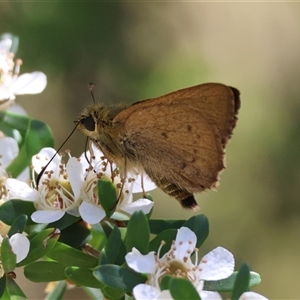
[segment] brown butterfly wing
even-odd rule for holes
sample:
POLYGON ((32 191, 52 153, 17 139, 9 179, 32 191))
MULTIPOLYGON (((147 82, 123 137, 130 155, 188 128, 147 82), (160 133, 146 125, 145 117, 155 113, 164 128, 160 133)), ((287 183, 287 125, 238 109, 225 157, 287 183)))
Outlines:
POLYGON ((222 84, 212 83, 207 83, 179 90, 160 97, 142 101, 135 103, 124 112, 120 117, 121 118, 128 116, 135 110, 139 110, 140 107, 160 105, 163 101, 167 106, 169 104, 184 103, 184 105, 201 110, 203 116, 208 120, 209 120, 216 125, 219 131, 224 147, 231 136, 237 120, 237 114, 240 107, 239 91, 237 89, 222 84))
POLYGON ((236 121, 236 115, 240 101, 236 98, 237 90, 220 84, 205 84, 171 93, 161 97, 139 102, 121 112, 114 118, 113 123, 121 125, 122 129, 121 138, 128 153, 147 170, 148 175, 155 181, 166 180, 191 193, 199 192, 205 189, 215 186, 218 180, 218 173, 224 168, 223 161, 223 149, 231 134, 236 121))

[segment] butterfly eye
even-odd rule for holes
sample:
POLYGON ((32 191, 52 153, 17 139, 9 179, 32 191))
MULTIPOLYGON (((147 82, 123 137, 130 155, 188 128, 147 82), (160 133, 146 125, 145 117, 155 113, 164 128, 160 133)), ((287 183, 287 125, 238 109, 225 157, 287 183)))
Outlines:
POLYGON ((81 125, 82 123, 86 130, 87 129, 89 131, 94 131, 95 129, 95 122, 92 116, 89 116, 81 120, 81 125))

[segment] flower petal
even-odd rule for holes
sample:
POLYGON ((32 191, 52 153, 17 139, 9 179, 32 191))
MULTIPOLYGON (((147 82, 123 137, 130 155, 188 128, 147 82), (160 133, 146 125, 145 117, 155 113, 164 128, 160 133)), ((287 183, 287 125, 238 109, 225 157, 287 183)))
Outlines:
POLYGON ((0 41, 0 53, 1 55, 5 55, 9 54, 12 44, 12 39, 8 37, 6 37, 0 41))
POLYGON ((1 162, 1 166, 3 166, 5 168, 16 158, 19 152, 19 149, 17 141, 13 138, 9 137, 5 137, 0 139, 0 146, 1 162))
POLYGON ((79 211, 80 215, 84 221, 90 224, 95 224, 100 222, 105 216, 105 211, 99 206, 97 206, 89 202, 83 201, 79 207, 79 211))
POLYGON ((10 244, 12 248, 12 250, 16 255, 16 262, 18 263, 24 259, 28 254, 30 246, 30 243, 27 237, 22 234, 19 233, 13 234, 10 239, 10 244))
POLYGON ((133 186, 132 193, 137 193, 146 191, 150 191, 156 189, 157 187, 153 181, 149 178, 149 176, 144 173, 142 174, 134 175, 130 174, 129 177, 131 177, 135 178, 135 180, 133 186), (143 179, 143 181, 144 191, 142 188, 141 183, 143 179))
POLYGON ((4 111, 13 104, 13 100, 16 98, 9 88, 8 88, 4 86, 0 86, 0 110, 4 111))
POLYGON ((201 280, 218 280, 226 278, 230 276, 233 272, 235 263, 234 258, 231 252, 222 247, 217 247, 204 256, 201 261, 199 265, 200 272, 200 276, 201 280))
POLYGON ((239 300, 267 300, 269 299, 257 293, 249 291, 244 293, 240 296, 239 300))
POLYGON ((24 182, 28 182, 30 179, 30 172, 29 174, 30 170, 29 167, 25 168, 17 177, 17 179, 24 182))
POLYGON ((220 294, 216 292, 205 291, 201 291, 200 294, 201 300, 222 300, 222 298, 220 294))
POLYGON ((83 169, 81 163, 74 157, 70 157, 67 163, 66 168, 68 176, 69 181, 73 191, 75 200, 79 198, 82 185, 84 182, 84 178, 83 169))
POLYGON ((172 295, 171 295, 169 290, 163 290, 160 294, 156 299, 161 300, 166 300, 170 299, 168 300, 173 300, 173 299, 172 295))
POLYGON ((47 84, 47 78, 45 74, 41 72, 35 72, 31 73, 27 73, 20 75, 11 87, 11 91, 16 95, 25 94, 36 94, 42 92, 45 88, 47 84))
POLYGON ((140 210, 143 211, 144 214, 148 214, 152 208, 154 204, 154 202, 149 200, 149 199, 142 198, 131 203, 122 205, 121 204, 120 209, 127 213, 131 215, 132 214, 136 211, 140 210))
POLYGON ((52 210, 54 211, 48 210, 38 210, 31 215, 31 218, 34 222, 43 224, 46 223, 51 223, 56 221, 60 219, 64 216, 65 212, 66 211, 60 210, 52 210))
POLYGON ((186 257, 190 257, 195 248, 197 240, 196 234, 193 231, 186 227, 182 227, 178 230, 177 234, 174 247, 173 254, 177 259, 182 259, 186 257))
MULTIPOLYGON (((133 294, 135 299, 138 300, 145 300, 158 299, 156 298, 160 295, 160 291, 156 288, 146 284, 137 284, 133 289, 133 294)), ((172 299, 171 297, 170 299, 172 299)))
POLYGON ((5 185, 8 191, 9 197, 9 199, 20 199, 30 201, 35 201, 39 200, 40 195, 39 195, 38 191, 32 188, 26 183, 12 178, 8 178, 5 183, 5 185))
POLYGON ((155 270, 156 266, 154 251, 152 251, 145 255, 141 254, 136 248, 133 248, 131 252, 127 253, 125 257, 126 262, 130 268, 140 273, 153 274, 155 270))
MULTIPOLYGON (((33 167, 36 173, 39 173, 46 165, 49 161, 56 153, 55 149, 48 147, 47 148, 43 148, 40 152, 32 157, 32 161, 33 167)), ((59 175, 59 170, 60 172, 59 166, 61 163, 61 159, 59 155, 56 155, 51 162, 47 170, 50 170, 54 171, 53 176, 54 177, 58 177, 59 175)), ((47 176, 45 173, 42 175, 47 176)))

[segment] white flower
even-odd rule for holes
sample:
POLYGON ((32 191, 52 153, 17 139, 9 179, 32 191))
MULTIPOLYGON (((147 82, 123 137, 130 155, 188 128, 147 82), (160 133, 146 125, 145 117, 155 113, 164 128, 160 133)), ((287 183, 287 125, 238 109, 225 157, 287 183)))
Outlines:
POLYGON ((47 82, 47 79, 45 74, 41 72, 36 72, 23 74, 19 76, 20 68, 22 61, 19 59, 14 62, 14 53, 11 52, 12 42, 12 38, 10 35, 6 35, 5 37, 0 40, 0 109, 5 110, 14 103, 15 95, 26 94, 34 94, 42 92, 46 86, 47 82))
MULTIPOLYGON (((83 183, 83 174, 78 172, 78 164, 81 164, 76 160, 70 159, 66 165, 62 161, 62 157, 57 154, 42 175, 39 182, 34 182, 32 187, 25 183, 14 179, 7 179, 6 186, 10 199, 15 198, 34 202, 35 207, 37 211, 33 213, 31 217, 34 222, 41 223, 50 223, 58 220, 63 217, 65 213, 67 213, 75 216, 79 216, 78 207, 80 203, 80 187, 83 183)), ((55 149, 49 148, 45 148, 32 158, 33 168, 36 173, 40 173, 43 168, 56 153, 55 149)))
MULTIPOLYGON (((192 282, 198 293, 202 292, 205 279, 206 280, 220 280, 228 277, 233 273, 234 267, 234 257, 229 251, 221 247, 216 248, 203 257, 199 264, 198 261, 198 251, 195 247, 197 240, 195 233, 186 227, 181 227, 177 233, 176 239, 168 252, 160 258, 159 255, 161 247, 156 256, 153 251, 143 256, 137 249, 133 248, 125 257, 128 266, 137 272, 142 273, 146 273, 148 277, 146 284, 160 290, 159 283, 164 275, 170 275, 176 277, 185 278, 192 282), (194 251, 195 253, 195 262, 192 263, 191 256, 194 251)), ((146 287, 140 287, 141 289, 146 287)))
MULTIPOLYGON (((160 289, 154 287, 147 284, 139 284, 133 288, 133 293, 135 300, 160 300, 158 299, 165 300, 173 300, 173 298, 169 290, 166 290, 160 291, 160 289)), ((222 300, 222 299, 219 293, 215 292, 213 292, 201 291, 200 294, 199 294, 202 300, 222 300)))
MULTIPOLYGON (((25 235, 18 233, 16 233, 9 238, 10 245, 13 253, 16 254, 16 262, 18 263, 24 259, 25 259, 29 252, 30 244, 29 240, 28 239, 25 235)), ((0 234, 0 243, 2 243, 3 238, 0 234)))
MULTIPOLYGON (((134 201, 132 195, 136 179, 130 176, 129 174, 125 180, 122 180, 118 169, 114 164, 110 164, 99 149, 92 145, 93 156, 90 155, 89 151, 81 156, 80 161, 84 170, 86 170, 85 181, 85 185, 82 186, 81 195, 83 202, 79 207, 79 211, 82 219, 91 224, 99 223, 105 216, 105 212, 102 207, 97 196, 97 180, 100 178, 106 178, 112 181, 116 189, 116 194, 119 199, 115 212, 112 217, 118 219, 120 216, 119 212, 124 212, 130 215, 138 210, 142 210, 145 214, 149 213, 153 206, 153 202, 148 199, 144 199, 144 198, 134 201), (85 156, 89 159, 88 163, 85 156)), ((152 186, 146 181, 144 185, 147 189, 152 186)), ((137 177, 137 173, 133 176, 137 177)), ((135 190, 139 190, 136 186, 135 190)))
MULTIPOLYGON (((132 191, 134 181, 130 178, 123 183, 118 170, 113 164, 113 177, 107 161, 102 154, 96 157, 89 158, 90 165, 83 155, 78 159, 69 155, 68 163, 64 164, 60 156, 56 155, 41 176, 39 182, 33 182, 32 186, 12 178, 7 179, 5 184, 8 199, 15 198, 34 202, 35 207, 37 211, 32 214, 31 219, 38 223, 50 223, 59 220, 66 213, 79 217, 88 223, 95 224, 101 221, 106 215, 98 199, 97 182, 99 178, 106 178, 113 181, 116 189, 116 195, 121 194, 116 209, 131 215, 135 210, 141 210, 145 213, 148 214, 153 206, 153 202, 147 199, 140 199, 136 201, 132 201, 132 191)), ((44 148, 36 155, 32 159, 33 169, 38 175, 56 153, 53 148, 44 148)), ((112 217, 117 218, 119 214, 115 213, 112 217)))

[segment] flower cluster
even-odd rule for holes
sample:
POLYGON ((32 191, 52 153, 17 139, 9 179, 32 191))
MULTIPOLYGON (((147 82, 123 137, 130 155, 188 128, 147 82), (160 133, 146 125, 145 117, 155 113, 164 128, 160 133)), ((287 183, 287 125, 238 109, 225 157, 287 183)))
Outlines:
MULTIPOLYGON (((79 158, 72 157, 68 152, 68 160, 66 164, 63 161, 63 156, 58 155, 53 148, 45 148, 32 158, 32 168, 38 174, 42 172, 39 182, 33 181, 30 187, 26 182, 11 178, 7 179, 5 185, 7 193, 6 199, 20 199, 34 202, 36 210, 31 217, 34 222, 39 223, 50 223, 59 220, 67 213, 76 217, 80 217, 89 224, 95 224, 100 222, 105 216, 105 211, 101 205, 101 200, 98 196, 97 183, 99 179, 106 179, 112 182, 116 190, 116 195, 118 199, 116 210, 131 215, 134 211, 141 210, 147 214, 153 206, 153 202, 144 198, 134 201, 133 200, 132 192, 140 192, 136 186, 135 182, 140 180, 136 174, 134 178, 130 176, 123 180, 119 174, 118 170, 115 165, 108 162, 97 148, 93 147, 94 157, 88 152, 79 158), (52 161, 47 165, 51 157, 52 161), (46 169, 42 170, 46 165, 46 169)), ((150 181, 144 179, 144 186, 145 190, 149 190, 155 187, 150 181)))
MULTIPOLYGON (((137 272, 147 274, 148 279, 146 283, 136 285, 133 290, 133 295, 136 300, 151 299, 173 299, 169 290, 160 290, 160 284, 164 276, 171 276, 177 278, 184 278, 188 280, 193 284, 201 299, 222 300, 220 293, 204 290, 204 283, 206 280, 215 281, 227 278, 234 272, 234 257, 229 251, 222 247, 217 247, 207 254, 198 262, 198 250, 195 246, 197 241, 197 237, 193 231, 186 227, 182 227, 177 231, 176 239, 172 244, 171 249, 160 258, 160 250, 163 244, 163 242, 155 255, 153 251, 143 256, 137 249, 133 248, 125 257, 127 265, 137 272), (194 263, 191 258, 192 254, 196 254, 194 263)), ((249 299, 266 300, 268 299, 256 293, 250 292, 246 292, 239 298, 243 300, 249 299)))
MULTIPOLYGON (((188 220, 169 220, 149 219, 154 203, 146 197, 134 201, 133 194, 153 190, 156 186, 145 174, 133 173, 121 175, 118 167, 106 159, 99 149, 93 146, 78 158, 71 155, 69 151, 60 156, 52 147, 54 141, 51 130, 42 122, 5 111, 0 114, 8 117, 0 120, 0 299, 9 298, 28 299, 15 282, 14 268, 23 266, 25 278, 34 282, 61 282, 53 287, 53 293, 46 298, 61 298, 65 290, 67 281, 84 289, 95 299, 122 299, 133 296, 136 300, 149 299, 207 299, 222 300, 220 292, 232 292, 233 298, 243 300, 250 299, 267 300, 262 296, 248 290, 261 282, 259 274, 251 272, 247 265, 243 265, 239 272, 234 272, 235 261, 233 255, 223 247, 217 247, 199 259, 200 246, 208 235, 209 228, 208 219, 202 214, 193 216, 188 220)), ((22 61, 14 59, 18 44, 18 38, 10 34, 3 34, 0 38, 0 110, 11 110, 16 95, 40 93, 45 87, 47 82, 46 76, 41 71, 19 75, 22 61)))
MULTIPOLYGON (((161 246, 157 253, 151 252, 144 256, 135 248, 125 256, 128 266, 138 272, 147 274, 148 280, 146 284, 140 284, 135 287, 133 292, 136 299, 144 299, 150 295, 153 295, 153 299, 159 298, 161 293, 160 288, 160 282, 164 276, 169 275, 176 277, 188 279, 194 286, 201 297, 205 294, 210 294, 210 292, 203 292, 204 280, 220 280, 228 277, 233 273, 234 267, 234 257, 229 251, 221 247, 216 248, 206 255, 198 262, 198 251, 195 247, 197 240, 195 233, 186 227, 181 227, 178 231, 176 238, 172 245, 171 249, 161 257, 159 258, 161 246), (195 256, 195 262, 192 261, 191 256, 194 252, 195 256)), ((165 297, 167 292, 163 292, 165 297)))

